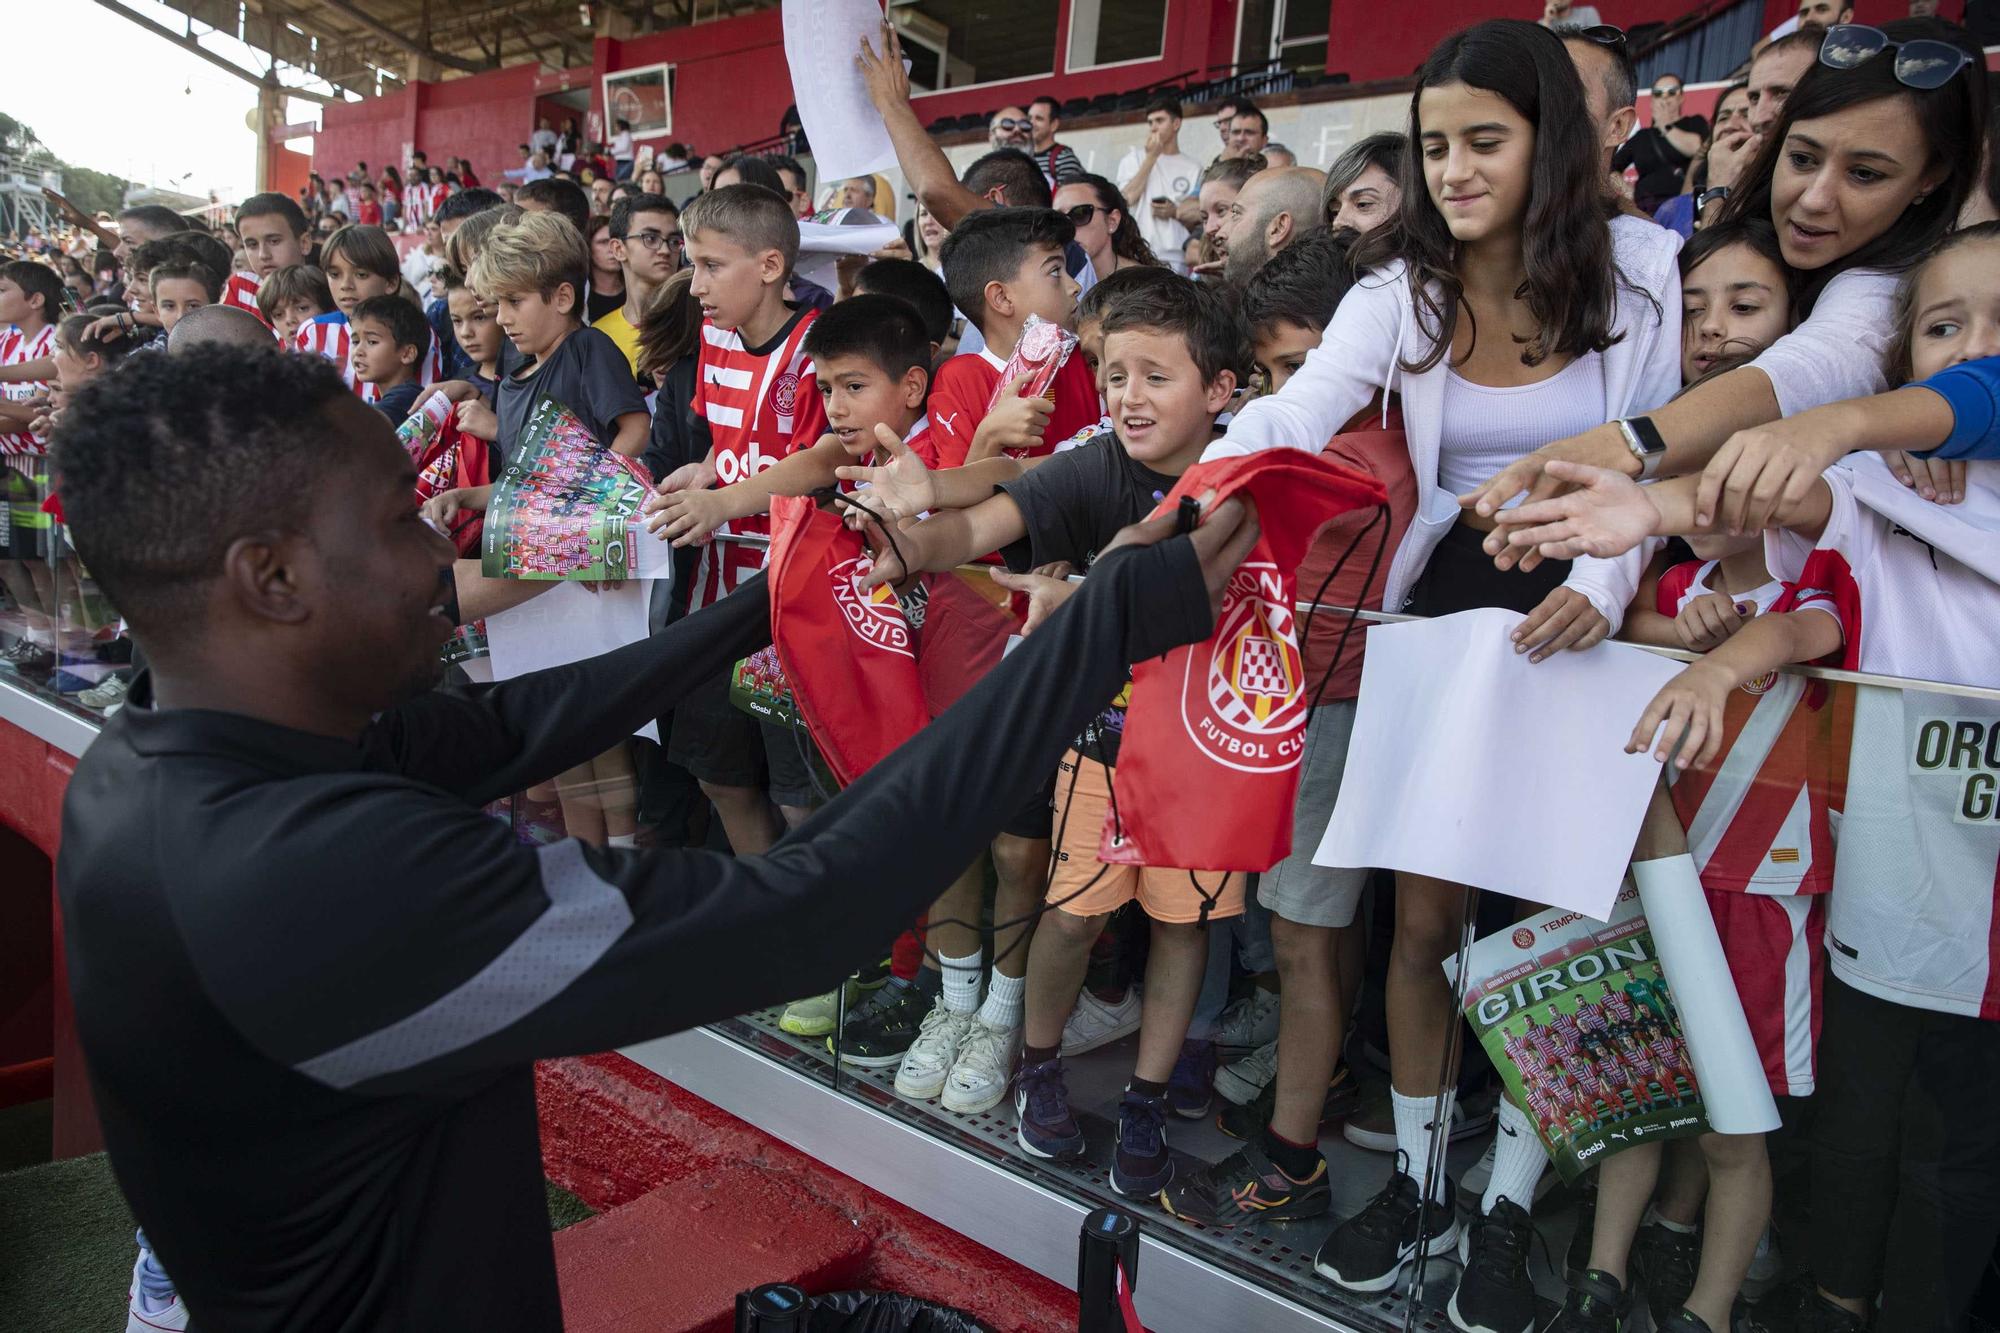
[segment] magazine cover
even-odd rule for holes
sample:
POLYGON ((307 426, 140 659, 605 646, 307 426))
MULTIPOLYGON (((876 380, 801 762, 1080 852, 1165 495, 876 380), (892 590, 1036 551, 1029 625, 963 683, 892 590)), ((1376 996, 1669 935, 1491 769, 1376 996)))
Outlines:
POLYGON ((1561 1179, 1570 1183, 1599 1160, 1644 1141, 1692 1136, 1708 1131, 1708 1121, 1674 997, 1664 977, 1647 921, 1640 911, 1637 890, 1629 880, 1622 886, 1610 922, 1595 921, 1574 912, 1553 908, 1475 942, 1469 950, 1465 1014, 1512 1096, 1535 1123, 1561 1179))
POLYGON ((546 397, 532 411, 516 452, 498 477, 486 515, 482 571, 488 578, 617 581, 635 576, 630 539, 642 531, 638 510, 651 485, 643 467, 599 444, 569 409, 546 397))

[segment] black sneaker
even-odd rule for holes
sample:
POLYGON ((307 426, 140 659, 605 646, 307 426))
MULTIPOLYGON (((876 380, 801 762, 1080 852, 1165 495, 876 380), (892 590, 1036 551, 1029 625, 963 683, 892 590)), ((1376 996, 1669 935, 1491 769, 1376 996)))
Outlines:
POLYGON ((1655 1324, 1655 1333, 1717 1333, 1706 1321, 1684 1308, 1682 1308, 1662 1318, 1657 1318, 1655 1324))
POLYGON ((1533 1333, 1537 1298, 1528 1271, 1529 1249, 1534 1232, 1527 1212, 1503 1196, 1490 1213, 1473 1219, 1467 1226, 1461 1246, 1464 1270, 1448 1306, 1449 1321, 1462 1333, 1533 1333))
POLYGON ((1589 1267, 1593 1243, 1594 1221, 1597 1197, 1594 1174, 1580 1193, 1577 1204, 1575 1228, 1566 1252, 1564 1277, 1567 1283, 1573 1284, 1589 1267))
POLYGON ((864 1069, 897 1067, 916 1036, 923 1019, 933 1006, 933 998, 912 982, 892 977, 864 1004, 847 1015, 846 1029, 827 1038, 828 1048, 843 1064, 864 1069))
POLYGON ((1867 1321, 1821 1297, 1810 1274, 1801 1274, 1750 1307, 1742 1322, 1745 1333, 1863 1333, 1867 1321))
POLYGON ((1232 1227, 1259 1219, 1288 1221, 1320 1216, 1328 1210, 1331 1195, 1326 1160, 1316 1152, 1313 1173, 1305 1180, 1295 1180, 1284 1173, 1254 1141, 1236 1153, 1188 1177, 1177 1179, 1161 1193, 1161 1203, 1171 1215, 1206 1226, 1232 1227))
POLYGON ((1635 1237, 1630 1261, 1635 1286, 1640 1289, 1656 1325, 1663 1324, 1668 1317, 1683 1308, 1694 1288, 1701 1250, 1700 1240, 1696 1232, 1679 1232, 1657 1223, 1641 1226, 1635 1237))
POLYGON ((1419 1183, 1398 1169, 1383 1190, 1358 1212, 1335 1228, 1314 1257, 1315 1271, 1346 1290, 1373 1293, 1393 1288, 1403 1268, 1421 1251, 1430 1257, 1448 1254, 1456 1247, 1459 1234, 1455 1208, 1455 1191, 1447 1177, 1444 1201, 1422 1210, 1419 1183), (1420 1216, 1425 1224, 1419 1235, 1420 1216))
MULTIPOLYGON (((1225 1102, 1216 1119, 1217 1127, 1230 1137, 1245 1141, 1255 1141, 1271 1121, 1275 1109, 1276 1087, 1273 1078, 1251 1102, 1242 1105, 1225 1102)), ((1358 1089, 1349 1068, 1343 1063, 1336 1070, 1329 1084, 1322 1105, 1319 1124, 1321 1128, 1341 1120, 1353 1112, 1359 1101, 1358 1089)))
POLYGON ((1151 1198, 1159 1194, 1172 1180, 1175 1169, 1166 1144, 1165 1127, 1168 1105, 1165 1097, 1147 1097, 1128 1090, 1122 1096, 1119 1109, 1117 1142, 1109 1175, 1111 1189, 1124 1197, 1151 1198))
POLYGON ((1631 1308, 1631 1299, 1616 1278, 1600 1270, 1587 1270, 1573 1279, 1561 1310, 1544 1333, 1623 1333, 1628 1324, 1631 1308))

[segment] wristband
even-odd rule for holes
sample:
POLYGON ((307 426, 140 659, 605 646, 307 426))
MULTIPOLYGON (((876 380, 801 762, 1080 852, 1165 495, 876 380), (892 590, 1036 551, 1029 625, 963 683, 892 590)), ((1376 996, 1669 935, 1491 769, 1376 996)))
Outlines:
POLYGON ((1653 480, 1665 458, 1668 446, 1649 417, 1641 416, 1620 420, 1616 423, 1627 447, 1640 464, 1639 480, 1653 480))

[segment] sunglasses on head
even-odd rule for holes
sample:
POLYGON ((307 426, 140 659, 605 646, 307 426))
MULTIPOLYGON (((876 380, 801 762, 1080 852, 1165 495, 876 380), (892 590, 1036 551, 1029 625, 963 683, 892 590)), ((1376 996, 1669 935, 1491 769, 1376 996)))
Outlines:
POLYGON ((1973 61, 1973 56, 1950 43, 1929 39, 1895 43, 1882 30, 1868 25, 1844 24, 1828 28, 1820 50, 1819 63, 1839 70, 1852 70, 1885 51, 1894 51, 1893 75, 1905 87, 1926 91, 1941 88, 1973 61))
POLYGON ((1622 47, 1628 42, 1624 30, 1610 24, 1598 24, 1579 29, 1562 31, 1558 34, 1565 37, 1576 36, 1607 47, 1622 47))

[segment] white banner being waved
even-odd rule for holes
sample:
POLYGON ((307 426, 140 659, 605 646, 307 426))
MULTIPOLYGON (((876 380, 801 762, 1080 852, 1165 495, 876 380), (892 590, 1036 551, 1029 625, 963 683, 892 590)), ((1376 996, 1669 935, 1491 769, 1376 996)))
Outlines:
POLYGON ((1610 915, 1661 766, 1649 753, 1625 754, 1633 722, 1680 665, 1632 646, 1606 642, 1583 652, 1562 652, 1536 665, 1509 638, 1523 617, 1507 610, 1488 609, 1371 629, 1346 772, 1363 778, 1345 783, 1314 862, 1327 866, 1392 868, 1495 891, 1602 920, 1610 915))

